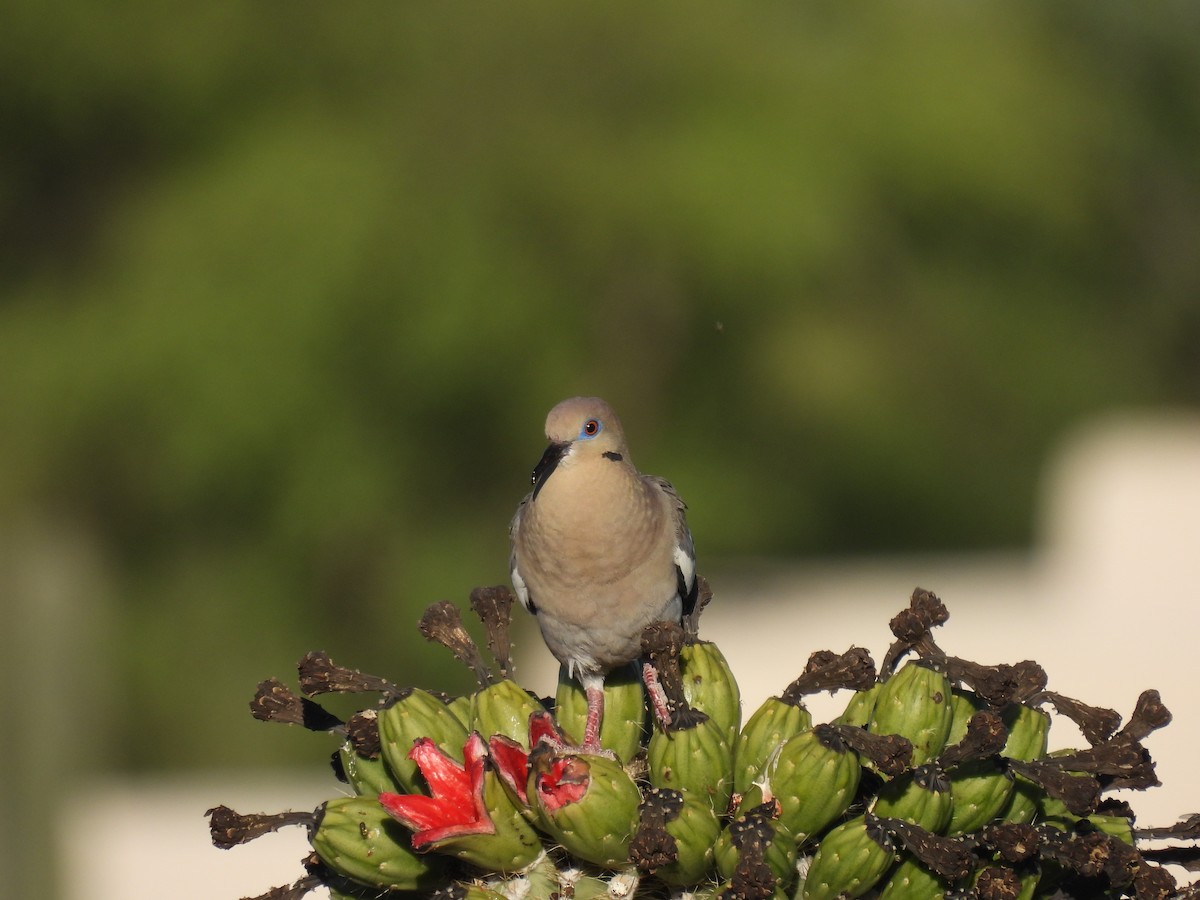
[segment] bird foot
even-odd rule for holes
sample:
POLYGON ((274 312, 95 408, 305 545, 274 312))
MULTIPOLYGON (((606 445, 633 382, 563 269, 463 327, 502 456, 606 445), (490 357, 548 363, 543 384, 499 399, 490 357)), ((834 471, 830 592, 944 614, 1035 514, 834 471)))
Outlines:
POLYGON ((615 762, 619 762, 615 753, 610 749, 602 747, 598 742, 591 744, 584 743, 573 750, 579 754, 600 756, 615 762))
POLYGON ((672 723, 671 705, 664 689, 658 677, 657 670, 647 662, 643 667, 643 680, 645 684, 653 712, 665 731, 669 730, 672 723))
POLYGON ((564 739, 560 739, 549 735, 542 735, 537 742, 545 745, 556 754, 567 755, 594 755, 617 761, 614 751, 603 747, 598 741, 590 743, 586 742, 576 744, 564 739))

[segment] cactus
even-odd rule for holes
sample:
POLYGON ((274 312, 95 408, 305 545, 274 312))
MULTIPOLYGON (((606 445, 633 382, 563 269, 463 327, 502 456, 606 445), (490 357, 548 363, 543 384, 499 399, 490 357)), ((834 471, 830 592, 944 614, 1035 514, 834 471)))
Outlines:
POLYGON ((730 802, 732 791, 733 752, 726 738, 727 730, 710 719, 702 719, 668 732, 656 726, 649 740, 647 748, 648 780, 653 787, 682 790, 706 799, 714 809, 724 812, 730 802))
POLYGON ((710 642, 696 642, 684 645, 680 653, 680 664, 685 698, 691 707, 704 713, 719 727, 724 729, 726 741, 732 746, 738 734, 741 721, 741 702, 739 688, 727 661, 716 645, 710 642))
POLYGON ((812 653, 802 675, 756 710, 741 728, 738 686, 719 648, 677 628, 652 626, 643 645, 660 696, 650 705, 635 669, 606 680, 606 712, 598 754, 575 746, 586 705, 579 685, 563 676, 552 711, 519 686, 508 658, 506 588, 473 591, 472 607, 483 617, 500 675, 486 665, 450 604, 434 604, 421 620, 422 634, 446 646, 475 673, 478 690, 453 698, 339 667, 319 652, 300 661, 303 694, 376 692, 379 701, 342 721, 274 679, 263 682, 250 708, 262 720, 301 725, 334 736, 333 769, 356 795, 331 799, 314 813, 240 814, 221 806, 208 811, 213 842, 227 848, 288 825, 305 825, 314 851, 300 880, 262 896, 288 900, 323 886, 334 900, 423 894, 453 900, 667 898, 820 900, 876 894, 883 900, 939 900, 945 896, 1021 900, 1062 892, 1078 899, 1196 897, 1197 884, 1179 888, 1165 864, 1200 860, 1200 815, 1161 830, 1136 826, 1129 806, 1103 796, 1107 790, 1154 786, 1154 766, 1141 741, 1171 718, 1154 691, 1144 692, 1124 728, 1117 713, 1050 692, 1036 663, 986 666, 945 655, 929 635, 948 615, 936 596, 920 589, 891 624, 895 638, 878 673, 865 650, 812 653), (1051 708, 1076 722, 1090 747, 1046 754, 1051 708), (830 724, 814 724, 802 697, 823 690, 848 692, 845 712, 830 724))
POLYGON ((778 697, 769 697, 748 719, 735 742, 734 792, 744 794, 759 776, 771 755, 787 740, 811 728, 812 716, 805 707, 789 703, 778 697))
POLYGON ((720 819, 706 799, 675 790, 650 788, 645 791, 639 813, 639 825, 631 849, 631 857, 638 866, 669 885, 684 886, 697 883, 714 866, 714 847, 721 831, 720 819))
POLYGON ((393 821, 381 805, 371 798, 353 797, 330 800, 319 810, 310 840, 319 858, 335 872, 362 884, 399 890, 418 890, 432 887, 446 867, 444 858, 417 853, 403 838, 401 827, 393 821))
POLYGON ((890 837, 875 819, 869 815, 854 818, 832 829, 821 841, 806 874, 803 889, 803 900, 833 900, 840 897, 855 898, 874 888, 895 860, 895 848, 890 837))
POLYGON ((898 734, 913 743, 913 765, 921 765, 934 759, 946 746, 953 721, 953 710, 951 684, 944 674, 917 662, 909 662, 885 682, 879 691, 867 726, 869 731, 878 734, 898 734))
POLYGON ((393 776, 407 792, 419 790, 421 785, 417 765, 409 756, 415 741, 424 738, 432 740, 441 751, 461 762, 463 746, 468 734, 467 729, 446 705, 425 690, 416 688, 378 712, 378 732, 382 755, 393 776))
POLYGON ((527 741, 530 716, 545 709, 512 679, 505 679, 478 690, 471 698, 470 717, 471 729, 483 735, 501 734, 518 741, 527 741))
POLYGON ((638 822, 638 809, 641 797, 637 785, 619 763, 598 755, 566 754, 550 751, 531 755, 527 796, 543 830, 570 852, 584 861, 611 868, 627 864, 629 857, 629 846, 638 822))
POLYGON ((784 743, 764 772, 762 783, 744 796, 741 809, 756 805, 764 799, 772 799, 778 804, 780 821, 800 843, 822 831, 846 811, 853 801, 860 782, 861 766, 857 754, 848 747, 840 735, 831 726, 819 725, 815 728, 797 735, 784 743))

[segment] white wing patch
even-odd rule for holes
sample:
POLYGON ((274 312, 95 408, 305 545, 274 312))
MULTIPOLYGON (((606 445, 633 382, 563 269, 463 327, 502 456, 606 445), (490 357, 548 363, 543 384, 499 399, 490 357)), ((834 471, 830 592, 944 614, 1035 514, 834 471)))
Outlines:
POLYGON ((515 565, 510 570, 511 580, 516 594, 519 600, 526 610, 530 610, 530 599, 528 589, 524 580, 515 565))
POLYGON ((694 557, 688 548, 677 545, 674 552, 674 561, 681 573, 685 584, 690 592, 694 586, 695 580, 695 561, 694 557))

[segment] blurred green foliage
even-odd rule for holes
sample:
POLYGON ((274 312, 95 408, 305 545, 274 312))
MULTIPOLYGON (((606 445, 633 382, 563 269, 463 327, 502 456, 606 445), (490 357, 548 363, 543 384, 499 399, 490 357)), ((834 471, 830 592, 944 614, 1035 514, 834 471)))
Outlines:
POLYGON ((356 8, 266 1, 185 9, 139 3, 10 5, 0 17, 0 512, 83 522, 109 561, 118 609, 116 734, 142 734, 104 750, 118 767, 237 764, 278 754, 313 754, 301 741, 265 738, 239 709, 260 677, 283 675, 306 649, 407 682, 464 687, 442 652, 415 637, 414 620, 427 602, 507 579, 507 523, 541 449, 544 411, 565 395, 599 392, 622 412, 640 468, 669 476, 687 499, 703 568, 716 558, 1020 546, 1028 541, 1037 474, 1048 447, 1075 421, 1115 404, 1195 404, 1200 397, 1200 11, 1194 4, 980 3, 899 5, 468 4, 356 8))

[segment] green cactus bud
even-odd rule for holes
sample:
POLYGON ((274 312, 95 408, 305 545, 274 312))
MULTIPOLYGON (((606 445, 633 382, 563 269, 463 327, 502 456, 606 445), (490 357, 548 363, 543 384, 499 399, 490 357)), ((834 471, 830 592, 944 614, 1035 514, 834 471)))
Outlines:
POLYGON ((869 731, 878 734, 896 734, 907 738, 913 745, 912 765, 918 766, 932 760, 945 748, 952 722, 953 712, 951 685, 945 675, 917 661, 908 663, 882 684, 868 727, 869 731))
MULTIPOLYGON (((682 896, 690 900, 729 900, 729 898, 739 898, 747 896, 746 892, 735 885, 732 880, 725 880, 719 884, 696 891, 683 892, 682 896)), ((792 892, 777 888, 763 900, 792 900, 792 892)), ((762 897, 762 894, 754 893, 753 897, 762 897)))
POLYGON ((636 869, 625 869, 606 878, 586 874, 575 868, 564 873, 564 890, 554 898, 547 900, 559 900, 564 897, 569 897, 573 900, 612 900, 616 897, 632 898, 637 896, 637 888, 641 878, 636 869))
POLYGON ((858 897, 870 890, 879 882, 895 861, 895 851, 892 840, 873 816, 858 816, 832 829, 822 838, 805 877, 801 895, 804 900, 834 900, 839 897, 852 898, 858 897))
POLYGON ((738 816, 721 831, 714 848, 714 856, 718 871, 723 878, 732 878, 738 866, 739 859, 746 850, 748 843, 753 843, 781 887, 786 888, 795 877, 796 841, 792 833, 775 818, 770 817, 766 812, 771 806, 759 806, 738 816))
POLYGON ((1011 799, 1015 784, 1012 776, 1007 773, 993 760, 984 759, 967 762, 958 767, 951 776, 952 814, 945 832, 950 835, 959 835, 975 831, 999 816, 1011 799))
POLYGON ((951 723, 946 743, 948 747, 959 743, 967 733, 967 726, 972 716, 976 713, 987 708, 985 703, 974 693, 955 686, 952 690, 951 701, 952 708, 951 717, 951 723))
POLYGON ((698 882, 714 865, 713 849, 721 830, 718 818, 706 799, 679 791, 651 788, 645 792, 639 812, 639 827, 630 848, 631 858, 639 868, 654 874, 662 881, 670 885, 685 886, 698 882))
POLYGON ((519 873, 503 879, 488 879, 488 885, 507 897, 521 897, 530 900, 550 900, 561 896, 563 889, 560 873, 553 859, 544 853, 535 863, 519 873))
MULTIPOLYGON (((1009 739, 1002 755, 1012 759, 1023 760, 1039 759, 1046 754, 1050 718, 1044 711, 1019 704, 1005 710, 1004 720, 1009 732, 1009 739)), ((1044 793, 1041 788, 1021 775, 1014 775, 1014 784, 1009 801, 1000 816, 1003 822, 1026 824, 1032 822, 1037 814, 1038 800, 1044 793)))
POLYGON ((1002 718, 1008 731, 1009 736, 1001 755, 1012 759, 1025 760, 1035 760, 1046 755, 1050 718, 1044 711, 1021 704, 1012 704, 1003 711, 1002 718))
POLYGON ((543 854, 536 862, 518 873, 501 878, 489 877, 485 884, 500 898, 528 900, 560 900, 567 897, 576 900, 610 900, 617 896, 633 898, 639 878, 636 871, 625 870, 605 877, 588 873, 573 864, 559 869, 559 854, 543 854))
POLYGON ((453 714, 462 724, 465 728, 469 728, 471 717, 471 695, 461 695, 453 698, 450 702, 446 704, 447 710, 453 714))
POLYGON ((949 886, 946 880, 928 870, 914 859, 906 856, 890 873, 879 889, 879 900, 941 900, 949 886))
POLYGON ((553 752, 543 743, 530 754, 527 796, 541 829, 577 857, 600 866, 613 867, 629 863, 629 846, 637 825, 640 792, 632 779, 617 762, 598 755, 575 755, 553 752))
POLYGON ((812 718, 808 710, 803 706, 790 703, 776 696, 767 699, 747 720, 735 742, 733 791, 739 795, 746 793, 758 777, 771 754, 779 748, 783 742, 811 728, 812 718))
POLYGON ((401 825, 393 820, 374 798, 354 797, 329 800, 318 812, 317 823, 309 840, 320 859, 333 871, 364 885, 409 891, 431 889, 439 883, 445 860, 417 853, 411 846, 409 835, 401 825))
MULTIPOLYGON (((640 670, 631 664, 609 673, 604 682, 604 709, 599 738, 602 747, 612 751, 621 762, 631 761, 641 749, 646 715, 644 690, 640 670)), ((568 675, 565 666, 560 668, 556 698, 555 717, 560 727, 576 745, 583 737, 588 711, 586 693, 577 680, 568 675)))
POLYGON ((471 728, 486 738, 496 734, 504 735, 530 749, 528 745, 530 716, 536 712, 544 711, 544 707, 514 681, 509 678, 479 689, 471 698, 471 728))
POLYGON ((410 759, 409 754, 418 738, 429 738, 447 755, 461 762, 463 746, 468 734, 467 730, 445 704, 428 692, 414 687, 409 693, 378 713, 378 726, 382 756, 389 770, 403 789, 396 793, 414 793, 424 789, 415 763, 410 759))
POLYGON ((685 645, 680 652, 680 662, 685 698, 690 706, 703 712, 720 727, 725 729, 727 742, 733 747, 741 722, 741 702, 738 684, 726 659, 714 642, 699 642, 685 645))
POLYGON ((1071 813, 1064 802, 1044 794, 1038 801, 1037 821, 1065 831, 1080 829, 1099 831, 1132 846, 1136 846, 1130 819, 1123 816, 1098 813, 1093 813, 1086 816, 1078 816, 1071 813))
POLYGON ((512 799, 493 768, 487 765, 487 748, 478 733, 471 733, 463 747, 464 762, 459 763, 444 753, 429 738, 417 740, 410 754, 430 788, 432 796, 383 793, 377 798, 388 813, 413 831, 411 846, 447 854, 484 869, 502 872, 517 871, 533 863, 542 851, 541 841, 512 799))
POLYGON ((648 778, 653 787, 688 791, 706 799, 720 815, 728 808, 732 790, 733 752, 725 736, 726 730, 708 718, 694 724, 678 728, 666 734, 659 726, 654 728, 647 747, 648 778))
POLYGON ((1085 817, 1085 821, 1096 830, 1115 838, 1130 846, 1136 846, 1132 828, 1132 823, 1130 819, 1123 816, 1094 813, 1085 817))
POLYGON ((953 804, 950 781, 935 762, 911 770, 886 783, 877 795, 871 811, 877 818, 894 818, 920 826, 930 832, 938 833, 945 829, 951 818, 953 804))
MULTIPOLYGON (((821 831, 847 810, 854 799, 861 778, 861 766, 858 755, 849 748, 833 728, 824 724, 788 739, 763 774, 766 791, 779 805, 779 820, 800 844, 821 831)), ((753 799, 751 791, 743 802, 753 799)))
POLYGON ((834 720, 834 724, 840 724, 855 727, 866 727, 869 723, 882 686, 879 682, 867 689, 856 691, 851 697, 843 713, 834 720))
MULTIPOLYGON (((1002 765, 993 759, 981 759, 968 762, 958 767, 951 776, 951 790, 953 798, 953 812, 946 833, 952 835, 968 833, 977 830, 1001 815, 1011 802, 1017 782, 1013 775, 1004 771, 1002 765)), ((1048 718, 1042 711, 1020 704, 1009 704, 1001 714, 1009 735, 1000 755, 1011 759, 1030 760, 1044 756, 1046 746, 1048 718)))
POLYGON ((395 777, 381 756, 374 758, 365 757, 356 752, 352 744, 347 740, 338 752, 342 769, 349 783, 357 795, 369 797, 374 801, 381 792, 402 792, 404 788, 395 777))
MULTIPOLYGON (((441 900, 508 900, 507 895, 488 886, 472 882, 458 881, 447 887, 443 887, 435 894, 441 900)), ((353 898, 353 900, 361 900, 361 898, 353 898)), ((338 900, 331 895, 332 900, 338 900)))

